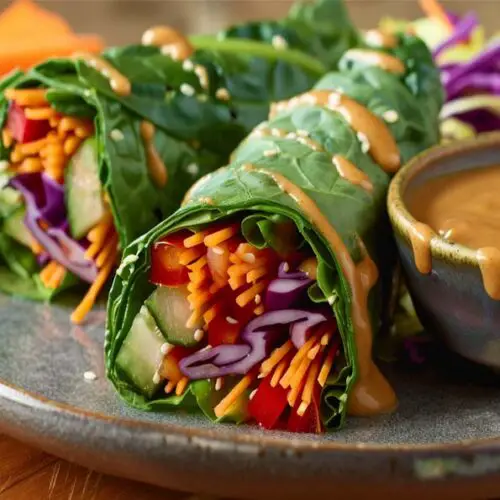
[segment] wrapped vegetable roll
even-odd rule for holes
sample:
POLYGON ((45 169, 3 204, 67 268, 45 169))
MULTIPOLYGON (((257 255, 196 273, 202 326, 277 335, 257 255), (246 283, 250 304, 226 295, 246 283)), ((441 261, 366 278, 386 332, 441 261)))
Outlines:
POLYGON ((211 420, 255 421, 266 428, 284 428, 301 433, 340 428, 347 414, 373 415, 395 409, 397 396, 372 359, 373 338, 380 325, 380 279, 389 242, 384 236, 385 196, 391 174, 406 160, 437 140, 438 111, 443 98, 438 76, 421 41, 402 36, 392 48, 378 49, 381 62, 385 53, 405 69, 401 72, 376 64, 329 74, 312 90, 273 106, 270 119, 258 126, 233 155, 231 164, 201 179, 187 194, 184 207, 128 247, 110 293, 106 350, 108 376, 124 400, 142 410, 199 407, 211 420), (432 115, 419 108, 423 92, 428 93, 426 110, 436 109, 432 115), (419 80, 411 74, 426 75, 419 80))
MULTIPOLYGON (((325 71, 324 63, 300 51, 249 40, 227 40, 203 42, 200 49, 170 27, 155 27, 144 33, 142 45, 110 49, 101 56, 80 53, 71 58, 50 60, 24 73, 14 73, 1 83, 0 118, 2 131, 0 154, 5 166, 0 174, 0 265, 0 290, 37 299, 45 299, 78 282, 88 283, 90 288, 71 318, 76 322, 82 321, 115 266, 119 250, 173 212, 179 205, 185 192, 195 180, 227 162, 229 154, 254 126, 267 117, 271 101, 286 98, 310 88, 325 71)), ((336 5, 337 0, 325 0, 336 5)), ((332 22, 332 32, 338 29, 332 22)))

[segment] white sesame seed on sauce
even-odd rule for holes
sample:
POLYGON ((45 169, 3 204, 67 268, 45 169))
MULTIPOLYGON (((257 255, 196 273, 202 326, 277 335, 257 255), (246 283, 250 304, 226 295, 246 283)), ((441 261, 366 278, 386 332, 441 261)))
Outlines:
POLYGON ((215 389, 216 391, 220 391, 222 389, 223 385, 223 381, 222 377, 218 377, 216 380, 215 385, 215 389))
POLYGON ((252 400, 255 395, 257 391, 257 389, 256 389, 252 391, 249 396, 249 400, 252 400))
POLYGON ((152 380, 154 384, 159 384, 161 380, 160 372, 156 371, 153 376, 153 378, 152 380))
POLYGON ((238 321, 234 318, 230 316, 228 316, 227 315, 226 320, 229 324, 238 324, 238 321))
POLYGON ((272 150, 265 150, 263 154, 264 154, 265 157, 273 157, 277 155, 278 153, 279 152, 275 149, 270 149, 272 150))
POLYGON ((194 66, 193 62, 189 59, 185 59, 183 62, 182 66, 185 71, 193 71, 194 67, 194 66))
POLYGON ((163 343, 160 348, 161 353, 164 355, 168 354, 173 348, 174 347, 173 345, 166 342, 167 343, 163 343))
POLYGON ((297 138, 297 134, 293 132, 291 132, 286 135, 287 140, 288 139, 295 139, 297 138))
POLYGON ((341 102, 341 94, 337 92, 333 92, 329 95, 328 100, 328 106, 335 108, 339 106, 341 102))
POLYGON ((255 301, 255 304, 259 305, 262 301, 261 295, 260 294, 256 294, 254 301, 255 301))
POLYGON ((216 98, 221 100, 226 101, 230 100, 230 95, 228 89, 224 88, 218 88, 215 94, 216 98))
POLYGON ((189 174, 194 176, 199 174, 199 168, 198 164, 194 163, 191 163, 186 166, 186 170, 189 174))
POLYGON ((255 255, 253 253, 247 252, 242 256, 242 260, 247 263, 251 264, 255 263, 256 259, 255 255))
POLYGON ((272 128, 271 131, 271 135, 275 137, 282 137, 287 134, 286 133, 280 129, 276 128, 272 128))
POLYGON ((397 111, 393 110, 386 110, 382 115, 383 119, 388 123, 392 124, 397 122, 399 118, 397 111))
POLYGON ((195 93, 195 89, 190 84, 184 83, 182 85, 181 83, 180 89, 181 93, 187 96, 193 96, 195 93))
POLYGON ((288 48, 288 43, 284 37, 280 35, 274 35, 272 38, 272 42, 271 42, 274 48, 283 50, 288 48))
POLYGON ((306 104, 313 105, 317 104, 317 99, 315 96, 310 94, 307 94, 299 101, 306 104))
POLYGON ((124 135, 122 131, 118 129, 112 129, 110 133, 110 138, 114 141, 119 142, 117 141, 121 141, 124 139, 124 135))
POLYGON ((288 263, 286 261, 283 266, 283 270, 284 272, 288 272, 290 269, 290 267, 288 263))
POLYGON ((84 372, 84 379, 87 381, 94 381, 97 379, 97 375, 92 371, 88 371, 84 372))
POLYGON ((204 331, 201 329, 196 329, 194 333, 194 340, 198 342, 202 340, 204 335, 204 331))
POLYGON ((216 246, 214 248, 213 246, 211 250, 214 251, 212 252, 218 255, 223 255, 225 250, 220 247, 216 246))
POLYGON ((172 59, 177 60, 179 59, 179 48, 175 45, 166 45, 161 47, 161 53, 172 57, 172 59))
POLYGON ((309 136, 309 132, 306 130, 300 129, 296 132, 299 137, 308 138, 309 136))
POLYGON ((358 131, 357 136, 361 144, 361 148, 363 153, 367 153, 370 149, 370 144, 367 136, 363 132, 359 132, 358 131))

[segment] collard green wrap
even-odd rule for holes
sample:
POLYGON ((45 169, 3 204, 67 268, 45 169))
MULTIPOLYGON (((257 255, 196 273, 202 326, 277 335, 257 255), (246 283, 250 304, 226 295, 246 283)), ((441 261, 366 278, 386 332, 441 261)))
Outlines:
MULTIPOLYGON (((211 383, 205 380, 192 382, 183 397, 168 397, 161 393, 151 398, 141 393, 117 367, 116 358, 137 313, 154 288, 149 281, 151 246, 162 237, 183 228, 194 229, 230 216, 241 221, 244 236, 258 248, 269 243, 273 234, 273 224, 287 219, 292 221, 318 258, 318 286, 312 300, 332 304, 343 343, 343 359, 337 362, 322 393, 322 420, 326 428, 338 428, 344 421, 348 395, 358 376, 358 369, 351 311, 352 294, 347 279, 342 273, 337 256, 317 227, 311 223, 300 204, 282 189, 270 174, 279 173, 303 191, 321 211, 341 238, 355 262, 360 260, 362 253, 358 242, 363 242, 369 254, 379 267, 383 264, 384 246, 388 243, 381 236, 385 210, 385 197, 390 177, 372 158, 369 150, 342 114, 327 107, 306 103, 289 109, 285 109, 256 129, 235 152, 229 165, 204 178, 189 193, 187 203, 179 210, 126 249, 122 265, 111 290, 108 312, 108 328, 105 345, 108 376, 123 399, 141 409, 148 410, 195 403, 211 418, 216 418, 206 405, 211 383), (369 192, 341 177, 332 164, 333 155, 342 155, 368 176, 374 189, 369 192), (258 131, 274 129, 296 134, 286 137, 258 131), (296 139, 302 135, 322 146, 318 149, 296 139)), ((385 120, 399 147, 403 162, 438 140, 438 111, 443 97, 438 74, 423 43, 417 39, 403 36, 394 50, 407 67, 404 75, 395 75, 376 67, 360 68, 346 60, 341 62, 345 71, 326 75, 315 88, 341 92, 351 97, 385 120)), ((380 291, 376 286, 371 292, 369 304, 374 331, 378 330, 380 318, 380 291)))
MULTIPOLYGON (((110 87, 110 81, 83 59, 52 59, 24 73, 19 72, 9 76, 0 85, 0 124, 5 125, 9 103, 3 95, 5 88, 48 87, 47 99, 58 112, 69 116, 91 118, 95 124, 98 149, 99 174, 103 189, 107 195, 122 248, 169 215, 178 207, 187 189, 200 177, 227 162, 229 154, 254 126, 266 118, 271 102, 289 97, 310 88, 326 71, 326 64, 312 54, 299 51, 302 45, 276 48, 264 41, 211 38, 193 42, 195 50, 187 65, 162 53, 161 47, 138 45, 107 49, 102 57, 131 82, 131 94, 119 95, 110 87), (139 128, 144 120, 152 123, 156 129, 154 144, 168 171, 168 182, 165 188, 158 188, 148 174, 146 152, 139 128), (208 77, 205 83, 196 71, 201 67, 208 77)), ((5 219, 20 206, 22 200, 3 189, 0 193, 0 290, 33 298, 48 298, 76 280, 70 276, 55 290, 46 289, 37 278, 38 265, 30 250, 3 233, 1 229, 5 219)), ((341 25, 332 17, 328 32, 323 31, 322 40, 342 38, 344 30, 351 34, 352 28, 343 15, 341 25)), ((293 24, 285 18, 282 22, 292 39, 295 27, 311 32, 314 19, 294 19, 293 24)), ((308 8, 312 13, 327 6, 334 12, 343 10, 338 0, 323 0, 308 8)), ((0 141, 0 160, 9 160, 10 149, 0 141)), ((7 181, 10 174, 7 169, 0 180, 0 190, 7 181)))

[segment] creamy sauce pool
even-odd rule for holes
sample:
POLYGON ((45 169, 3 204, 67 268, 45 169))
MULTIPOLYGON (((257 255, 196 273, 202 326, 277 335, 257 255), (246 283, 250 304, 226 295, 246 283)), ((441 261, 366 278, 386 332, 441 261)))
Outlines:
POLYGON ((455 173, 435 178, 408 192, 406 199, 409 210, 419 222, 411 228, 411 237, 417 268, 425 274, 431 271, 431 252, 430 243, 432 238, 438 235, 450 242, 457 243, 477 250, 478 262, 482 272, 485 289, 492 298, 500 301, 500 164, 455 173))

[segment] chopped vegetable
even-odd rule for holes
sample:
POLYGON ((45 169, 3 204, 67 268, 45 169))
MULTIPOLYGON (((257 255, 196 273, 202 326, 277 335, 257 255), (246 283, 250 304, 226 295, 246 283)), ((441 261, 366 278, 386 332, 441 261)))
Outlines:
POLYGON ((248 405, 248 410, 251 417, 260 425, 266 429, 275 429, 282 414, 288 406, 287 395, 287 390, 278 385, 271 385, 271 375, 261 381, 256 391, 253 395, 248 405))
POLYGON ((24 109, 14 102, 11 102, 7 117, 7 128, 14 140, 22 144, 38 140, 46 136, 50 129, 49 120, 32 120, 27 118, 25 114, 24 109))
POLYGON ((156 243, 152 249, 151 256, 151 273, 150 278, 152 283, 159 285, 170 286, 179 286, 189 283, 188 268, 179 262, 184 249, 183 241, 187 234, 173 234, 175 235, 165 237, 160 241, 156 243))

